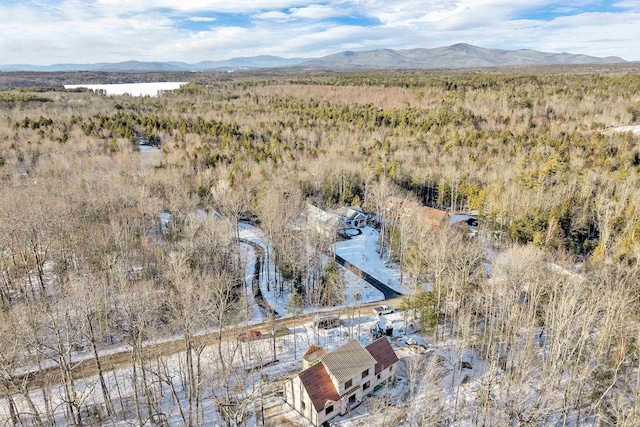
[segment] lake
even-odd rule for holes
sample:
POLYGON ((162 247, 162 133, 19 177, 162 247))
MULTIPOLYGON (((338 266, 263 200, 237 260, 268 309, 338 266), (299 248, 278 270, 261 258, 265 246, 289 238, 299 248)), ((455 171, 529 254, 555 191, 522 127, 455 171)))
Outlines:
POLYGON ((93 90, 104 90, 107 95, 118 95, 129 94, 132 96, 150 96, 154 97, 158 95, 158 91, 175 90, 188 83, 189 82, 153 82, 151 83, 136 83, 114 84, 90 84, 68 85, 64 85, 65 89, 86 88, 93 90))

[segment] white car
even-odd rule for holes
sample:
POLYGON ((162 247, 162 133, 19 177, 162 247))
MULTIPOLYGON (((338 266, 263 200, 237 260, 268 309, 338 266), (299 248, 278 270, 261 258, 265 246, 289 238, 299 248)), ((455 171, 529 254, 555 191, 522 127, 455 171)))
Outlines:
POLYGON ((395 312, 395 308, 391 306, 385 305, 380 305, 382 306, 374 307, 373 310, 376 315, 383 315, 390 314, 395 312))

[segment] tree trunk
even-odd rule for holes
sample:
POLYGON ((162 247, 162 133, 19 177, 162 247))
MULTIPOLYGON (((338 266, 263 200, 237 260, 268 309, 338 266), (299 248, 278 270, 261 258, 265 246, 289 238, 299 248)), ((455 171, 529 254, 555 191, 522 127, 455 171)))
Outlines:
POLYGON ((89 335, 89 339, 92 349, 98 373, 98 375, 104 400, 107 411, 107 415, 111 418, 114 414, 113 406, 108 387, 107 387, 98 351, 97 349, 92 319, 87 318, 89 335))

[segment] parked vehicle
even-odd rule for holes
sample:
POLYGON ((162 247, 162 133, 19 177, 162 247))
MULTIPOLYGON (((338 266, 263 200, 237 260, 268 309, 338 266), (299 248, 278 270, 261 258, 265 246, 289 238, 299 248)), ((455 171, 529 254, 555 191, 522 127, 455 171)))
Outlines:
POLYGON ((318 318, 314 321, 314 327, 318 329, 329 329, 334 328, 340 326, 340 320, 338 316, 326 316, 318 318))
POLYGON ((374 314, 379 315, 383 315, 390 314, 395 312, 395 308, 391 306, 385 305, 380 305, 382 306, 375 307, 373 308, 374 314))
POLYGON ((249 330, 248 332, 244 332, 238 335, 238 340, 241 341, 250 341, 260 339, 262 338, 262 332, 261 332, 257 330, 249 330))

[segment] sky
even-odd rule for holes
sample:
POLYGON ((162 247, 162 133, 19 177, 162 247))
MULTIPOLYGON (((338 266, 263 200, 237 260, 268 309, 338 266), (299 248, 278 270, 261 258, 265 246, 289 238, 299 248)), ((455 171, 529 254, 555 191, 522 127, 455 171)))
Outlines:
POLYGON ((460 43, 467 43, 488 48, 513 49, 531 49, 549 52, 566 52, 600 56, 619 56, 627 60, 640 60, 640 0, 381 0, 0 0, 0 64, 33 64, 118 62, 127 60, 196 62, 208 60, 221 60, 241 56, 272 55, 286 57, 318 57, 347 50, 430 48, 460 43))

